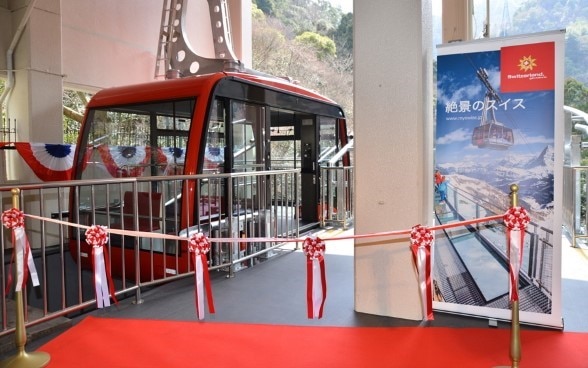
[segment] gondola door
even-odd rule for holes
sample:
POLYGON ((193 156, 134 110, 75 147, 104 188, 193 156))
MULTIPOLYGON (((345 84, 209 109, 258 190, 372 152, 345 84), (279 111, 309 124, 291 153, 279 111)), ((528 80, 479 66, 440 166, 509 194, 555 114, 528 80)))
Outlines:
MULTIPOLYGON (((266 157, 268 157, 266 150, 266 124, 265 107, 238 101, 231 101, 231 122, 228 126, 229 139, 229 147, 231 147, 230 164, 230 172, 237 173, 263 171, 267 169, 266 157)), ((235 178, 232 184, 232 204, 234 214, 255 213, 269 206, 261 201, 267 196, 262 192, 266 190, 265 178, 258 176, 235 178)))
POLYGON ((317 149, 318 135, 316 127, 316 120, 312 117, 303 117, 300 121, 301 153, 301 212, 300 216, 303 223, 313 223, 319 221, 318 211, 319 195, 319 170, 317 162, 317 149))

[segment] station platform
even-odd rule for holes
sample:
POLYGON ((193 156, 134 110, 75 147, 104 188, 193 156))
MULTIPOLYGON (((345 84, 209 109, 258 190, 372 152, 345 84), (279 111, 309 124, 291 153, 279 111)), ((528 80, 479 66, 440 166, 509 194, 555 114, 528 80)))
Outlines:
MULTIPOLYGON (((207 315, 203 323, 216 322, 311 326, 368 327, 412 327, 416 326, 459 327, 489 328, 489 321, 485 319, 435 312, 435 321, 416 321, 359 313, 354 310, 354 239, 329 241, 329 238, 354 234, 354 229, 343 230, 329 229, 316 234, 327 242, 325 258, 328 284, 328 293, 323 319, 308 319, 306 313, 305 289, 306 285, 305 257, 301 249, 283 250, 269 261, 239 272, 232 278, 221 272, 214 272, 211 276, 216 313, 207 315)), ((186 321, 197 321, 194 305, 194 279, 186 278, 142 291, 142 303, 136 304, 133 297, 121 300, 118 305, 39 325, 28 329, 27 351, 34 351, 68 328, 76 324, 89 315, 102 317, 186 321)), ((564 237, 562 253, 562 310, 565 332, 588 332, 588 320, 585 314, 588 309, 588 300, 577 295, 588 295, 588 248, 573 248, 564 237)), ((0 353, 4 357, 14 355, 14 343, 8 340, 3 342, 0 353)), ((498 328, 510 328, 510 323, 498 322, 498 328)), ((521 325, 522 329, 537 329, 542 327, 521 325)))

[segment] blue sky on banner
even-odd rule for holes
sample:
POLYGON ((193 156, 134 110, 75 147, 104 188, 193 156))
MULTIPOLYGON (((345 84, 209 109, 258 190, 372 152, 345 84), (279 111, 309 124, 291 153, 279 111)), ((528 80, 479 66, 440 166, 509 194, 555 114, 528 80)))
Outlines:
MULTIPOLYGON (((500 51, 490 51, 465 54, 447 55, 438 58, 438 75, 437 126, 436 139, 438 163, 463 159, 464 155, 471 158, 482 159, 489 151, 475 147, 471 141, 473 129, 479 125, 482 113, 478 108, 484 100, 486 89, 476 75, 476 69, 482 67, 486 69, 490 83, 499 94, 502 100, 495 111, 497 121, 513 129, 516 144, 507 151, 502 152, 503 155, 535 155, 554 142, 553 122, 554 116, 553 107, 554 91, 519 93, 500 93, 500 51), (470 111, 460 111, 465 105, 470 106, 470 111)), ((493 152, 495 158, 498 152, 493 152)))

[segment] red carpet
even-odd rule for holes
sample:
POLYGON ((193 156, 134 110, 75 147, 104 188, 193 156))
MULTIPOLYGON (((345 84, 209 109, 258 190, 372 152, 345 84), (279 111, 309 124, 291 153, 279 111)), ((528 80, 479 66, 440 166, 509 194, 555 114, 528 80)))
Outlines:
MULTIPOLYGON (((50 367, 240 367, 272 368, 285 367, 334 367, 338 368, 351 367, 483 367, 510 366, 509 349, 510 331, 502 329, 443 328, 437 327, 396 328, 378 327, 315 327, 235 324, 211 322, 191 322, 111 319, 88 317, 38 350, 51 354, 50 367)), ((522 357, 520 368, 588 367, 588 334, 553 331, 534 331, 522 330, 522 357)))

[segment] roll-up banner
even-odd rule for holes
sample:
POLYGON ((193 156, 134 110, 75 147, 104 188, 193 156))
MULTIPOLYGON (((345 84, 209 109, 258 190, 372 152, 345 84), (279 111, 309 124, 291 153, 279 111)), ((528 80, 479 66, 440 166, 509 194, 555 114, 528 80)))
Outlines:
MULTIPOLYGON (((564 77, 564 30, 534 34, 438 45, 436 113, 434 164, 436 172, 434 215, 437 224, 504 214, 510 205, 509 195, 513 184, 518 185, 518 204, 527 210, 531 219, 525 233, 522 264, 519 279, 520 322, 562 328, 561 303, 561 256, 562 190, 564 127, 563 95, 564 77)), ((506 230, 502 220, 475 225, 451 228, 436 233, 434 256, 434 308, 438 310, 509 321, 511 315, 509 297, 509 265, 506 230)))

